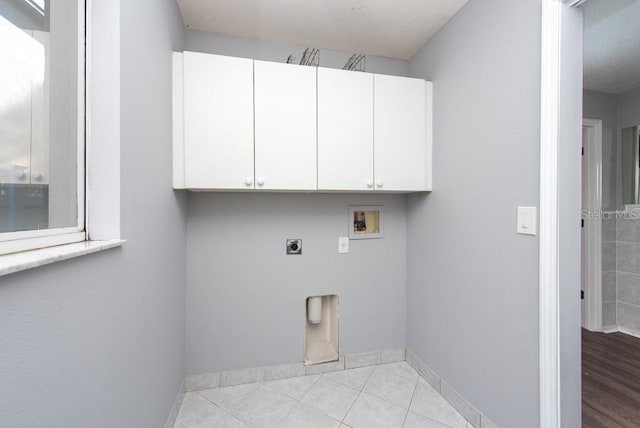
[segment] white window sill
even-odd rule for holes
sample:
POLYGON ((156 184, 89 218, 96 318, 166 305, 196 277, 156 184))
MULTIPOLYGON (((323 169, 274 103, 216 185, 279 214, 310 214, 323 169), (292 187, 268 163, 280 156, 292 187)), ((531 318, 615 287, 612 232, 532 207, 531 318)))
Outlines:
POLYGON ((45 248, 0 256, 0 276, 9 274, 81 256, 121 246, 126 242, 126 240, 116 239, 111 240, 97 241, 86 241, 45 248))

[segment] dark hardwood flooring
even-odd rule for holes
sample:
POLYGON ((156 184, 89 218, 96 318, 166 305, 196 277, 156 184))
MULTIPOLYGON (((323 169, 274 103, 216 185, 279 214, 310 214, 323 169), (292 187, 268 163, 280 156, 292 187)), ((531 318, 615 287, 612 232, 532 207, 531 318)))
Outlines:
POLYGON ((582 329, 582 409, 583 427, 593 428, 604 427, 640 427, 640 339, 620 333, 607 334, 590 332, 582 329))

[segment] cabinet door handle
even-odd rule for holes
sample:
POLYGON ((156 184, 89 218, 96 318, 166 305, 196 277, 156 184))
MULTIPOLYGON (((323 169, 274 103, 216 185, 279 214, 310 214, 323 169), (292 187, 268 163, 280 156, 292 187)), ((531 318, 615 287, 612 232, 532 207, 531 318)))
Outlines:
POLYGON ((367 180, 366 184, 368 188, 372 188, 373 186, 373 181, 371 180, 367 180))
POLYGON ((264 185, 264 179, 262 177, 258 177, 257 180, 257 184, 260 186, 264 185))
POLYGON ((380 180, 376 181, 376 183, 377 187, 381 188, 383 187, 383 183, 382 180, 380 180))
POLYGON ((250 177, 246 177, 245 180, 245 184, 248 186, 252 185, 253 181, 254 180, 250 177))

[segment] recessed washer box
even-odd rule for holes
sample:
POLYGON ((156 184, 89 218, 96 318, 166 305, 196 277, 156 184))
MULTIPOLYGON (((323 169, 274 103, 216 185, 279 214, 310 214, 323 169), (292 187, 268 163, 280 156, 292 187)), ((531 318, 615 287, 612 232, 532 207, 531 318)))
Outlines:
POLYGON ((305 365, 310 365, 334 361, 337 361, 339 357, 339 300, 337 295, 325 295, 323 296, 312 296, 306 299, 305 340, 305 353, 304 357, 305 365))

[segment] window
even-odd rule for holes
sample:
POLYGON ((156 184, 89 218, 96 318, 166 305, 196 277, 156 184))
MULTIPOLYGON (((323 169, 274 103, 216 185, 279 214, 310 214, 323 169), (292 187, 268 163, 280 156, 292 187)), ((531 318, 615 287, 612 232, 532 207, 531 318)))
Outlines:
POLYGON ((0 254, 4 254, 85 240, 85 3, 81 0, 0 0, 0 254))

